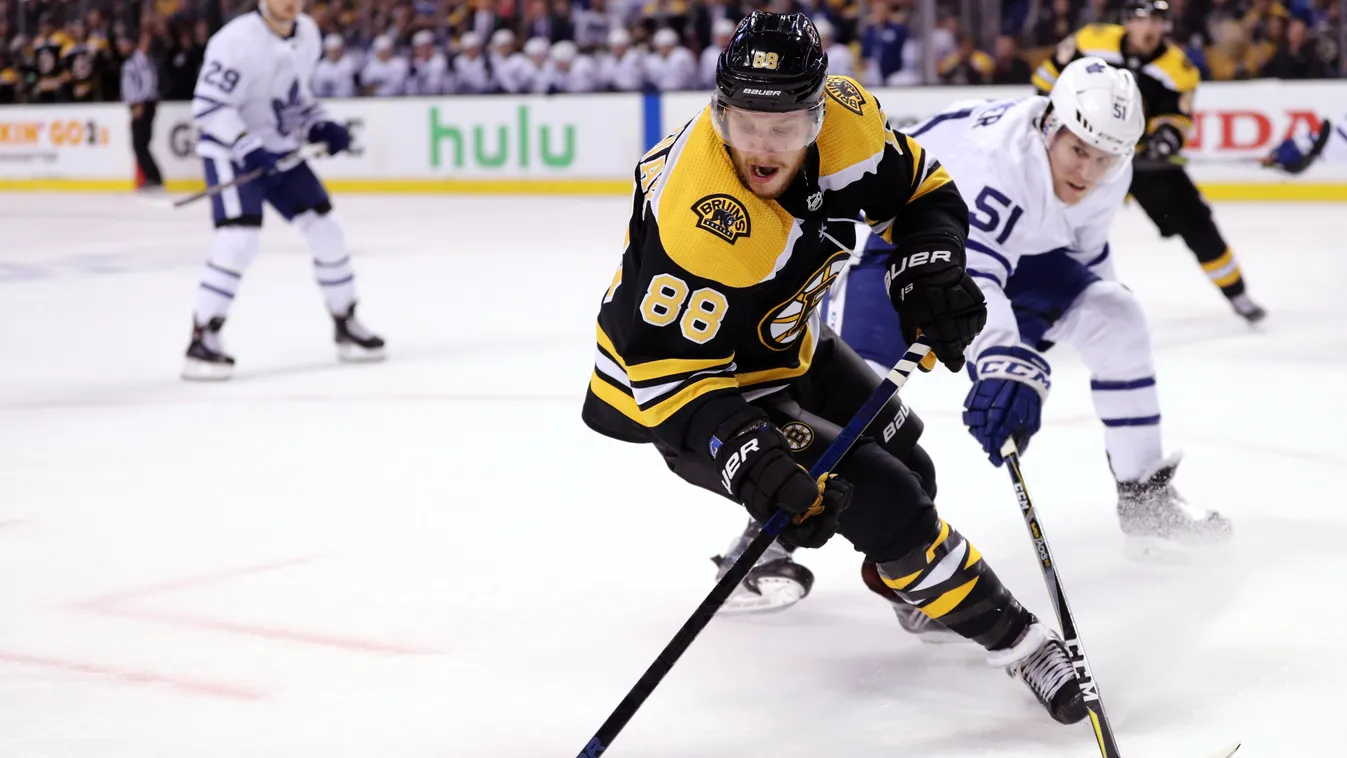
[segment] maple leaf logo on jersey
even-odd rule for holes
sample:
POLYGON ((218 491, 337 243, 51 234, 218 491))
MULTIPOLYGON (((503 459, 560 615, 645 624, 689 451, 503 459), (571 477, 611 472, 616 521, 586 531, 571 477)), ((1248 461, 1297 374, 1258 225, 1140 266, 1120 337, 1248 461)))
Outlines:
POLYGON ((729 195, 723 194, 715 194, 699 199, 691 208, 698 218, 696 226, 714 234, 733 245, 740 237, 750 237, 751 229, 748 210, 741 201, 729 195))
POLYGON ((1102 73, 1106 68, 1105 64, 1099 63, 1093 63, 1086 67, 1086 71, 1093 74, 1102 73))
POLYGON ((304 105, 301 100, 299 82, 295 79, 290 87, 285 100, 273 98, 272 103, 273 110, 276 117, 278 133, 283 136, 289 135, 293 131, 301 124, 308 109, 304 105))
POLYGON ((785 350, 794 345, 807 328, 809 318, 821 301, 831 285, 847 264, 850 254, 844 250, 837 253, 827 260, 790 299, 768 312, 761 322, 759 328, 760 339, 765 346, 776 351, 785 350))
POLYGON ((850 80, 836 76, 828 78, 825 88, 826 94, 841 105, 857 115, 863 115, 862 107, 867 102, 857 85, 850 80))

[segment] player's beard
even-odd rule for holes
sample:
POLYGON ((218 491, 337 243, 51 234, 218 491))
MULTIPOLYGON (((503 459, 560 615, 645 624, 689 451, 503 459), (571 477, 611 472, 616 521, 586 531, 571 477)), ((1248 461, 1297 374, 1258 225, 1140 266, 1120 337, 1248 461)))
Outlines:
POLYGON ((736 172, 741 183, 757 197, 770 200, 776 199, 789 187, 803 166, 806 149, 801 149, 792 153, 764 153, 760 154, 748 153, 731 148, 730 152, 736 172), (762 175, 770 172, 770 176, 762 175))

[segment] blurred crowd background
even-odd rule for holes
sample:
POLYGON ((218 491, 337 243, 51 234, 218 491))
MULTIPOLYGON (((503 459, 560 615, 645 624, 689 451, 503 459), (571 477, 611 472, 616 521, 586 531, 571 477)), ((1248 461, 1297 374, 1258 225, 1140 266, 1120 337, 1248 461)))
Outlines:
MULTIPOLYGON (((710 88, 717 54, 740 18, 755 7, 809 13, 825 36, 833 72, 855 76, 867 85, 1027 83, 1035 66, 1063 39, 1085 23, 1118 21, 1117 0, 772 0, 763 3, 728 0, 319 0, 306 6, 324 34, 324 53, 314 86, 325 97, 424 95, 507 92, 665 91, 710 88)), ((121 64, 140 46, 158 70, 159 100, 189 100, 210 34, 227 20, 256 7, 251 0, 0 0, 0 102, 55 102, 119 100, 121 64)), ((1170 41, 1183 48, 1208 80, 1325 78, 1341 75, 1342 0, 1172 0, 1170 41)))

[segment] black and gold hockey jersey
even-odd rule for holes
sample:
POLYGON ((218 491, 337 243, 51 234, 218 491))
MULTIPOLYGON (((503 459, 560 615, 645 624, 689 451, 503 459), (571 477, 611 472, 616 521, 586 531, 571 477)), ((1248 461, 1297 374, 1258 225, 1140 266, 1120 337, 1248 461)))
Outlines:
POLYGON ((62 65, 69 75, 69 99, 78 102, 92 102, 100 99, 103 69, 107 64, 106 60, 107 52, 106 46, 101 39, 94 38, 79 42, 72 42, 66 45, 62 52, 62 65))
POLYGON ((759 199, 740 182, 727 149, 713 128, 709 108, 649 151, 637 166, 632 210, 622 262, 602 300, 597 323, 597 353, 583 415, 587 424, 605 435, 632 442, 660 441, 674 448, 705 451, 715 428, 752 400, 783 388, 808 373, 821 328, 817 307, 844 266, 855 243, 856 219, 863 218, 888 241, 922 230, 966 237, 968 210, 944 168, 913 139, 891 129, 876 99, 852 79, 832 75, 826 83, 826 110, 820 137, 807 151, 804 167, 790 187, 776 200, 759 199))
POLYGON ((1152 54, 1144 57, 1126 54, 1126 31, 1123 26, 1114 24, 1092 24, 1082 28, 1059 44, 1056 52, 1041 64, 1032 80, 1040 95, 1047 95, 1062 69, 1072 61, 1085 56, 1099 57, 1116 67, 1129 69, 1136 79, 1147 117, 1146 135, 1152 134, 1162 124, 1172 124, 1186 140, 1192 128, 1193 101, 1200 74, 1183 51, 1163 40, 1152 54))

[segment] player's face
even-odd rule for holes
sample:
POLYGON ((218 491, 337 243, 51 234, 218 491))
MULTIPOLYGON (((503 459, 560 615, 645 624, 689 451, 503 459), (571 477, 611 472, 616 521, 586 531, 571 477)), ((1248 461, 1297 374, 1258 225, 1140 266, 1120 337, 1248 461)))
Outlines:
POLYGON ((271 18, 278 22, 285 23, 289 23, 295 20, 303 5, 303 0, 264 0, 267 4, 267 10, 271 18))
POLYGON ((1061 128, 1053 138, 1049 148, 1049 159, 1056 197, 1068 205, 1078 204, 1117 164, 1122 158, 1089 145, 1067 129, 1061 128))
POLYGON ((1157 16, 1147 16, 1143 17, 1133 17, 1126 23, 1128 43, 1133 52, 1143 55, 1148 55, 1156 49, 1161 41, 1165 32, 1165 20, 1157 16))
POLYGON ((755 195, 769 200, 780 196, 793 180, 803 164, 806 149, 816 135, 808 114, 803 111, 788 113, 764 113, 727 109, 724 122, 725 140, 730 147, 735 166, 741 180, 755 195))

